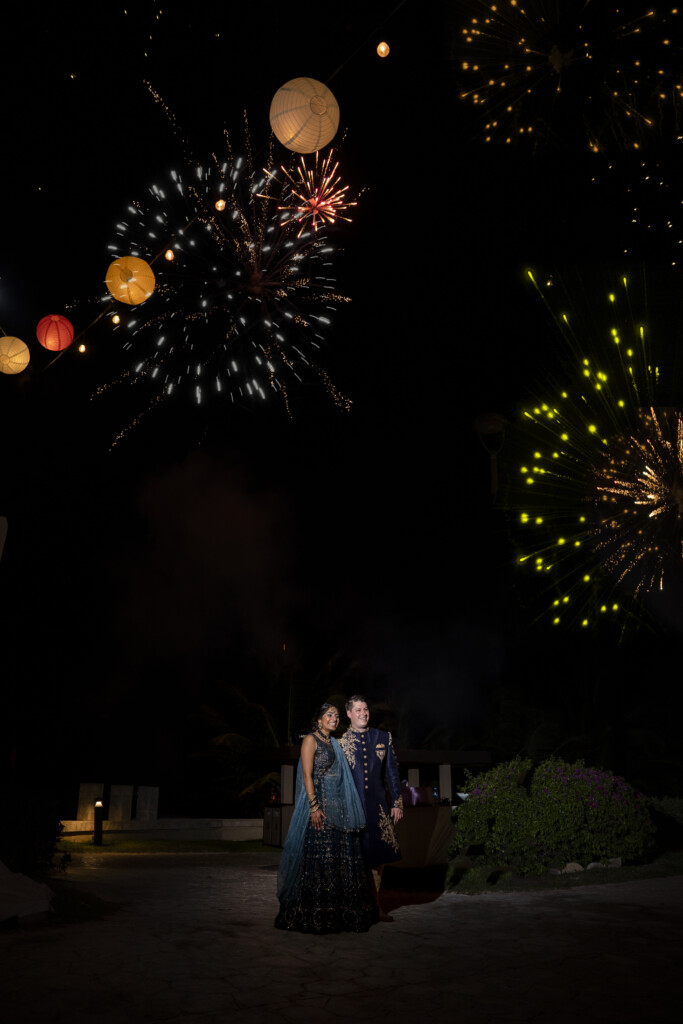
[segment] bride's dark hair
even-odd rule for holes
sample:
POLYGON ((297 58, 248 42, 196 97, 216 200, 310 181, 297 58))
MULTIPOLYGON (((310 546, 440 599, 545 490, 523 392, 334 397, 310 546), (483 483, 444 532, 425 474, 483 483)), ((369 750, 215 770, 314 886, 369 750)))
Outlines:
POLYGON ((312 727, 314 730, 317 726, 320 719, 330 708, 338 708, 335 704, 329 702, 325 702, 317 709, 312 720, 312 727))

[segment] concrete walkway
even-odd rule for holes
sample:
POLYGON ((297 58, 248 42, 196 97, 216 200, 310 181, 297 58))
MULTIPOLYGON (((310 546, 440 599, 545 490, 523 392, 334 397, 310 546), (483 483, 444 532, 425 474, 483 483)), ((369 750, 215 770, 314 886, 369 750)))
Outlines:
POLYGON ((680 1021, 683 956, 683 877, 578 888, 562 891, 477 896, 388 893, 394 923, 381 923, 366 934, 314 937, 274 930, 277 853, 112 856, 106 860, 85 854, 68 871, 69 884, 121 905, 102 920, 59 926, 26 927, 0 934, 1 1007, 4 1024, 176 1024, 214 1024, 235 1019, 244 1024, 314 1020, 420 1022, 443 1024, 496 1024, 500 1022, 636 1024, 680 1021))

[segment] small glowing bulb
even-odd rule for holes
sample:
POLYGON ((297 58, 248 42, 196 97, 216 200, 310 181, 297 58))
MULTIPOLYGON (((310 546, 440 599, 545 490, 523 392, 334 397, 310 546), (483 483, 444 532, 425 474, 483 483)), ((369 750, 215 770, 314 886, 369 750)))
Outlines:
POLYGON ((116 314, 112 317, 112 323, 116 325, 120 323, 120 315, 116 314))
POLYGON ((224 199, 220 199, 215 202, 215 207, 217 211, 221 212, 225 209, 226 203, 224 199))
POLYGON ((81 343, 78 347, 78 351, 83 354, 86 350, 86 348, 85 344, 81 343))
POLYGON ((168 249, 165 253, 165 259, 170 262, 174 260, 175 256, 175 255, 172 249, 168 249))
POLYGON ((387 56, 390 52, 390 47, 385 41, 381 41, 377 47, 377 52, 379 56, 383 58, 387 56))

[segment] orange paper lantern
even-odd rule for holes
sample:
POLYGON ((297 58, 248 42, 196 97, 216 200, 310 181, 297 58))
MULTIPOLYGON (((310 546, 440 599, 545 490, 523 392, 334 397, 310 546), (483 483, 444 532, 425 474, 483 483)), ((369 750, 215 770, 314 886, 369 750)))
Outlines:
POLYGON ((67 348, 73 342, 74 334, 74 328, 70 321, 62 315, 47 315, 40 320, 36 328, 36 335, 39 342, 43 347, 51 351, 60 351, 67 348))
POLYGON ((0 337, 0 372, 9 375, 14 375, 22 372, 27 366, 30 360, 30 352, 27 345, 20 339, 14 336, 5 336, 0 337))
POLYGON ((335 137, 339 123, 339 108, 333 93, 322 83, 312 78, 297 78, 286 83, 274 95, 270 110, 270 125, 277 138, 287 148, 299 154, 312 153, 323 148, 335 137))
POLYGON ((131 256, 125 256, 117 259, 110 264, 105 279, 106 286, 114 298, 129 305, 137 305, 147 300, 154 291, 155 283, 155 275, 150 265, 143 259, 131 256))

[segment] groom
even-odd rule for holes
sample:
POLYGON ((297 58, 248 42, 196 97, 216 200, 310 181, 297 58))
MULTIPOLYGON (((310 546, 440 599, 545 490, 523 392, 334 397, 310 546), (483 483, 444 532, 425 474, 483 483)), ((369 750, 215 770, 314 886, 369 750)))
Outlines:
POLYGON ((398 860, 401 856, 393 825, 403 817, 402 791, 397 760, 393 748, 391 734, 384 730, 369 727, 369 709, 366 699, 360 695, 353 695, 345 704, 350 726, 339 741, 348 761, 360 797, 364 807, 367 826, 362 835, 363 848, 366 862, 373 871, 376 886, 379 891, 382 870, 385 864, 398 860), (387 792, 391 800, 391 809, 387 799, 387 792))

